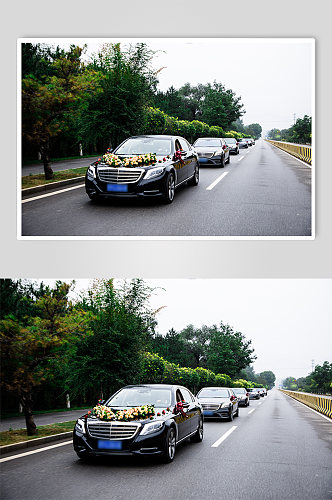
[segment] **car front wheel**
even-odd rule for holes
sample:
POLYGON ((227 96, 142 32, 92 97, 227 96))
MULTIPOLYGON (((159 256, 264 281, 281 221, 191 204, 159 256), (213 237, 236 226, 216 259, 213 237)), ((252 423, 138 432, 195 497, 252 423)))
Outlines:
POLYGON ((221 165, 220 163, 221 168, 224 168, 225 166, 225 159, 224 154, 221 159, 221 165))
POLYGON ((193 442, 201 442, 203 439, 203 433, 204 435, 203 428, 203 420, 201 417, 199 423, 197 430, 193 436, 189 439, 193 442))
POLYGON ((175 429, 171 426, 169 430, 168 430, 165 442, 163 458, 164 463, 169 463, 173 461, 174 460, 176 445, 176 440, 175 429))
POLYGON ((174 173, 170 172, 167 177, 164 189, 164 199, 165 203, 169 204, 173 202, 175 193, 175 182, 174 173))
POLYGON ((194 174, 192 178, 188 181, 188 184, 192 186, 197 186, 199 182, 199 166, 197 165, 196 164, 194 174))
POLYGON ((233 413, 232 406, 230 409, 228 421, 229 420, 230 422, 233 421, 234 416, 233 413))

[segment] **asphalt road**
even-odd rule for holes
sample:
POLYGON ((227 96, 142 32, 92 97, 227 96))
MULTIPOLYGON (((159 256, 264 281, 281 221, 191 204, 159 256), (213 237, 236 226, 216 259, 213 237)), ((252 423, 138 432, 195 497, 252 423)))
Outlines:
POLYGON ((249 149, 241 149, 239 155, 232 155, 230 163, 225 169, 213 167, 201 167, 200 172, 200 184, 196 187, 185 186, 177 190, 174 202, 170 205, 163 205, 159 201, 145 200, 117 200, 94 204, 88 199, 83 186, 70 188, 56 195, 49 193, 22 201, 22 236, 173 236, 177 237, 190 236, 311 236, 311 168, 284 152, 261 140, 249 149), (217 184, 210 187, 222 174, 226 174, 217 184))
POLYGON ((332 422, 276 390, 266 397, 258 401, 251 401, 249 408, 240 408, 240 416, 232 422, 216 421, 206 421, 204 425, 205 435, 202 443, 185 442, 178 447, 174 462, 166 465, 151 459, 101 457, 89 463, 84 463, 77 459, 70 440, 58 443, 52 447, 29 449, 28 453, 22 450, 10 455, 11 460, 3 461, 9 456, 1 458, 1 499, 6 500, 46 500, 58 500, 100 498, 123 500, 131 498, 138 500, 171 498, 190 499, 212 498, 280 500, 290 499, 309 500, 332 498, 332 422), (219 446, 211 446, 230 429, 234 429, 219 446))

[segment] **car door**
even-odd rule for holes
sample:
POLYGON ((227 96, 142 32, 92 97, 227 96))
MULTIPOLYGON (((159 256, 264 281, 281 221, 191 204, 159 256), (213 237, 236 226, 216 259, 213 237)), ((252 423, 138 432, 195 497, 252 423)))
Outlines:
MULTIPOLYGON (((178 435, 177 438, 178 441, 184 438, 190 434, 191 423, 191 419, 189 418, 190 414, 188 414, 188 408, 184 407, 182 413, 181 411, 175 412, 175 420, 177 424, 178 435)), ((176 388, 176 404, 184 401, 184 396, 180 388, 176 388)))
POLYGON ((238 400, 236 394, 231 390, 229 390, 229 394, 230 398, 233 396, 232 400, 231 400, 233 408, 232 409, 233 414, 237 411, 238 405, 238 400))
POLYGON ((184 175, 183 180, 190 178, 193 174, 195 169, 196 163, 194 154, 189 143, 183 138, 179 138, 180 145, 183 152, 183 159, 184 163, 183 167, 184 171, 183 173, 184 175))
MULTIPOLYGON (((179 184, 185 180, 185 161, 179 158, 175 161, 174 165, 176 172, 177 177, 176 182, 176 184, 179 184)), ((182 148, 181 144, 180 143, 179 138, 175 138, 174 146, 175 152, 181 150, 182 148)))
POLYGON ((185 410, 187 417, 187 421, 188 425, 186 430, 189 434, 193 432, 197 429, 199 421, 200 415, 199 408, 194 397, 188 389, 181 387, 181 391, 185 402, 189 405, 185 410))

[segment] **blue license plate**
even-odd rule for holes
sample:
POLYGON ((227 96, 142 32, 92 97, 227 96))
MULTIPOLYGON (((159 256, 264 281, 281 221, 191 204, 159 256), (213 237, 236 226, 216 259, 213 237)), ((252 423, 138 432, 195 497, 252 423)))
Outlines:
POLYGON ((203 413, 205 416, 212 416, 215 414, 213 413, 215 412, 211 411, 204 410, 203 413))
POLYGON ((107 184, 107 191, 110 192, 128 192, 128 185, 124 184, 107 184))
POLYGON ((122 442, 120 441, 101 440, 98 440, 98 444, 97 445, 98 449, 121 450, 122 450, 122 442))
POLYGON ((201 163, 205 163, 208 162, 208 158, 199 158, 199 162, 201 163))

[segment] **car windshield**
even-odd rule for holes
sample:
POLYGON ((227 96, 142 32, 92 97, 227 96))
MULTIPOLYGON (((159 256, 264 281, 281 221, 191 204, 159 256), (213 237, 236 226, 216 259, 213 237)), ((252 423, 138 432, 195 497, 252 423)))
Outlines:
POLYGON ((235 388, 233 389, 232 389, 235 394, 242 394, 246 393, 246 390, 242 388, 235 388))
POLYGON ((217 389, 202 389, 197 396, 199 398, 228 398, 229 396, 228 390, 224 389, 219 389, 215 388, 217 389))
POLYGON ((221 147, 221 141, 217 139, 199 139, 194 143, 194 147, 221 147))
POLYGON ((255 392, 258 390, 256 389, 249 388, 248 391, 251 392, 255 392))
POLYGON ((226 138, 224 139, 226 143, 231 144, 237 143, 235 142, 237 141, 233 138, 226 138))
POLYGON ((171 390, 167 388, 134 387, 126 388, 121 390, 113 397, 106 402, 107 406, 118 407, 134 407, 148 404, 161 408, 168 408, 171 404, 171 390))
POLYGON ((154 153, 163 156, 171 154, 171 138, 162 138, 140 137, 135 138, 131 138, 125 141, 120 147, 116 149, 115 154, 118 155, 137 155, 149 153, 154 153))

